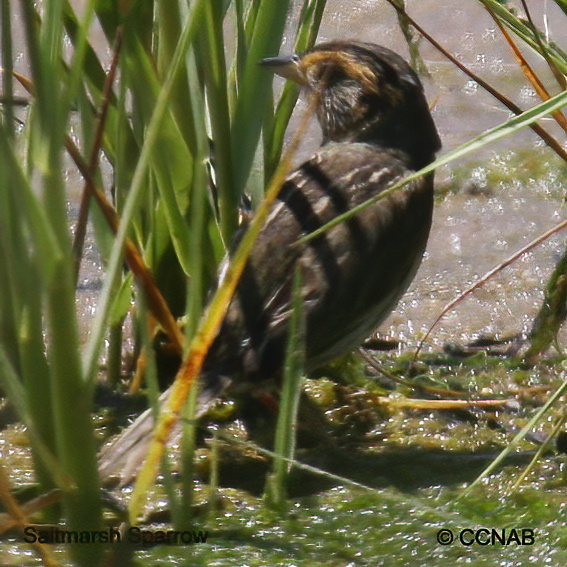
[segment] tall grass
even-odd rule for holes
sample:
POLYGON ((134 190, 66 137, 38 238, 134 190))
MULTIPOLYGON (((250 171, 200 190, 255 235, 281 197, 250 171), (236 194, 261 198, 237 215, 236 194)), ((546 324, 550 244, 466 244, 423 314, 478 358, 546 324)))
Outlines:
MULTIPOLYGON (((181 2, 85 3, 80 19, 66 0, 44 0, 40 14, 31 0, 21 2, 26 36, 25 50, 30 62, 29 74, 17 77, 32 97, 25 114, 17 113, 12 103, 14 90, 13 59, 17 50, 10 26, 12 3, 2 1, 3 118, 0 127, 0 272, 0 369, 4 389, 29 431, 38 480, 44 490, 59 486, 63 495, 63 518, 72 530, 102 529, 102 511, 92 414, 93 396, 106 336, 113 338, 110 374, 116 375, 120 359, 120 327, 134 298, 143 298, 147 309, 139 309, 138 322, 145 330, 151 313, 181 352, 195 330, 203 309, 204 299, 239 222, 238 204, 251 176, 258 177, 256 185, 264 185, 263 161, 272 174, 279 159, 283 137, 298 91, 286 87, 277 110, 273 109, 272 76, 257 65, 259 58, 278 54, 291 5, 288 1, 181 2), (92 222, 105 267, 104 285, 86 344, 82 347, 77 324, 75 283, 87 219, 92 222), (67 150, 86 180, 77 227, 72 235, 63 162, 67 150), (108 73, 101 49, 95 50, 88 40, 93 18, 97 17, 114 58, 108 73), (103 187, 98 165, 102 154, 110 165, 113 187, 103 187), (173 318, 186 314, 186 338, 178 331, 173 318), (69 138, 70 123, 79 124, 78 138, 69 138), (124 257, 135 276, 134 281, 123 269, 124 257), (25 124, 19 129, 16 117, 25 124)), ((304 0, 293 30, 299 51, 314 43, 325 4, 323 0, 304 0)), ((95 565, 102 561, 102 546, 72 546, 72 555, 78 564, 95 565)), ((44 519, 56 520, 58 511, 54 508, 44 519)), ((151 348, 151 338, 145 337, 146 349, 151 348)))

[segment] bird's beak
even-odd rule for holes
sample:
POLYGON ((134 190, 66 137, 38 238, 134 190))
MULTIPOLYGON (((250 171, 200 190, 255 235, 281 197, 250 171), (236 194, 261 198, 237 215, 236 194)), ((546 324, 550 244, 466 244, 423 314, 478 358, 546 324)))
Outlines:
POLYGON ((296 56, 276 56, 278 57, 263 58, 258 63, 280 76, 293 81, 301 85, 306 85, 307 81, 300 66, 300 59, 296 56))

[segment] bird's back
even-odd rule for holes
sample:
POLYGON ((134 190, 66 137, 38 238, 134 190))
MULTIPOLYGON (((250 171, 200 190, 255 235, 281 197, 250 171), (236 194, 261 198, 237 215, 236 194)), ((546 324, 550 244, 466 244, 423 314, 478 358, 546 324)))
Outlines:
POLYGON ((306 320, 306 366, 310 370, 360 344, 389 314, 413 278, 421 260, 430 229, 433 203, 432 177, 427 177, 411 183, 326 233, 304 244, 296 244, 300 238, 390 187, 410 172, 403 153, 364 143, 332 143, 324 146, 289 176, 270 215, 255 244, 222 327, 205 364, 206 371, 214 373, 216 364, 222 374, 232 374, 236 380, 257 383, 279 377, 284 356, 291 302, 293 273, 299 265, 302 283, 301 292, 306 320))

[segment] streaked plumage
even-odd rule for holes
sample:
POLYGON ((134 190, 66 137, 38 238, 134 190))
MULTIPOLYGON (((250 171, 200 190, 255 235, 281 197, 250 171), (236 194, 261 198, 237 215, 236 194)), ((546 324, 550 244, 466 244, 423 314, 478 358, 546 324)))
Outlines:
MULTIPOLYGON (((410 284, 420 264, 430 229, 433 204, 433 175, 429 175, 411 183, 343 224, 301 246, 293 245, 299 238, 383 191, 408 174, 431 162, 440 144, 419 80, 407 64, 390 50, 371 44, 352 42, 333 42, 320 45, 299 57, 263 60, 275 71, 321 93, 317 113, 323 132, 323 146, 288 177, 269 217, 256 242, 218 336, 204 362, 201 385, 205 393, 258 391, 264 383, 279 382, 286 342, 293 274, 297 265, 301 266, 302 290, 306 320, 306 360, 307 372, 360 344, 385 319, 410 284)), ((101 466, 103 477, 118 470, 151 429, 151 416, 140 420, 140 424, 104 453, 101 466)), ((136 465, 133 457, 122 478, 128 480, 136 465)))

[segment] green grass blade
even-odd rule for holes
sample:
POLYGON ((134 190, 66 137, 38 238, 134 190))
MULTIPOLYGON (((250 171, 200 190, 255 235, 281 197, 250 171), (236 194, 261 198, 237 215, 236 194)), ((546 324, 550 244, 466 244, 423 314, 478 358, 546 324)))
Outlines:
MULTIPOLYGON (((83 379, 79 349, 79 340, 76 313, 73 267, 62 161, 69 107, 62 92, 65 84, 62 62, 63 30, 62 26, 63 2, 55 0, 45 3, 45 17, 38 42, 36 14, 33 3, 25 0, 23 6, 33 81, 36 88, 35 119, 31 125, 34 143, 31 149, 30 161, 42 186, 43 206, 62 256, 52 263, 53 275, 42 289, 45 305, 48 338, 47 343, 56 449, 61 468, 70 476, 76 489, 64 494, 63 502, 69 528, 77 531, 101 529, 102 513, 96 461, 96 449, 91 412, 92 392, 83 379)), ((79 544, 73 544, 70 550, 73 559, 82 565, 98 565, 102 555, 102 548, 88 550, 79 544)))
MULTIPOLYGON (((6 179, 0 186, 1 201, 7 207, 7 203, 13 198, 17 209, 11 212, 22 221, 31 234, 34 244, 38 250, 37 260, 41 269, 42 276, 48 281, 52 278, 55 264, 61 260, 63 253, 51 224, 47 216, 45 208, 41 204, 33 191, 10 142, 4 128, 0 123, 0 150, 6 171, 10 173, 10 180, 6 179), (17 192, 14 187, 18 188, 17 192)), ((7 212, 10 208, 3 208, 7 212)))
POLYGON ((233 192, 238 198, 243 191, 251 169, 260 136, 263 119, 269 103, 273 77, 258 65, 258 61, 264 57, 277 54, 279 51, 289 7, 289 0, 266 0, 260 4, 255 22, 254 31, 252 35, 237 104, 234 113, 231 131, 232 161, 234 174, 233 183, 233 192))
POLYGON ((567 15, 567 0, 554 0, 556 4, 560 7, 563 12, 567 15))
POLYGON ((223 33, 223 12, 219 2, 212 2, 207 5, 205 18, 206 34, 200 43, 197 53, 201 69, 205 79, 208 110, 214 147, 215 173, 219 204, 221 229, 225 242, 229 242, 238 226, 238 213, 237 209, 239 193, 235 190, 230 132, 230 113, 228 101, 228 86, 223 33))
POLYGON ((7 132, 10 138, 14 138, 14 129, 15 125, 14 121, 13 88, 13 55, 12 44, 10 0, 1 0, 0 7, 1 31, 1 50, 2 72, 2 88, 4 101, 2 105, 4 116, 4 124, 7 132))
POLYGON ((286 498, 286 485, 291 462, 294 458, 298 412, 301 393, 305 356, 305 322, 303 310, 303 299, 301 293, 301 273, 299 267, 296 268, 293 281, 293 293, 284 367, 284 375, 277 421, 274 448, 275 455, 273 469, 273 473, 268 476, 264 500, 268 505, 277 509, 285 510, 286 498))
POLYGON ((0 343, 0 381, 8 398, 15 408, 20 420, 26 425, 28 436, 31 442, 33 451, 38 454, 42 461, 42 467, 44 471, 36 469, 36 473, 48 473, 50 478, 58 488, 64 491, 72 490, 74 486, 72 477, 65 473, 51 450, 50 443, 46 442, 47 432, 42 429, 42 425, 38 422, 37 417, 29 408, 27 392, 9 359, 4 347, 0 343))

